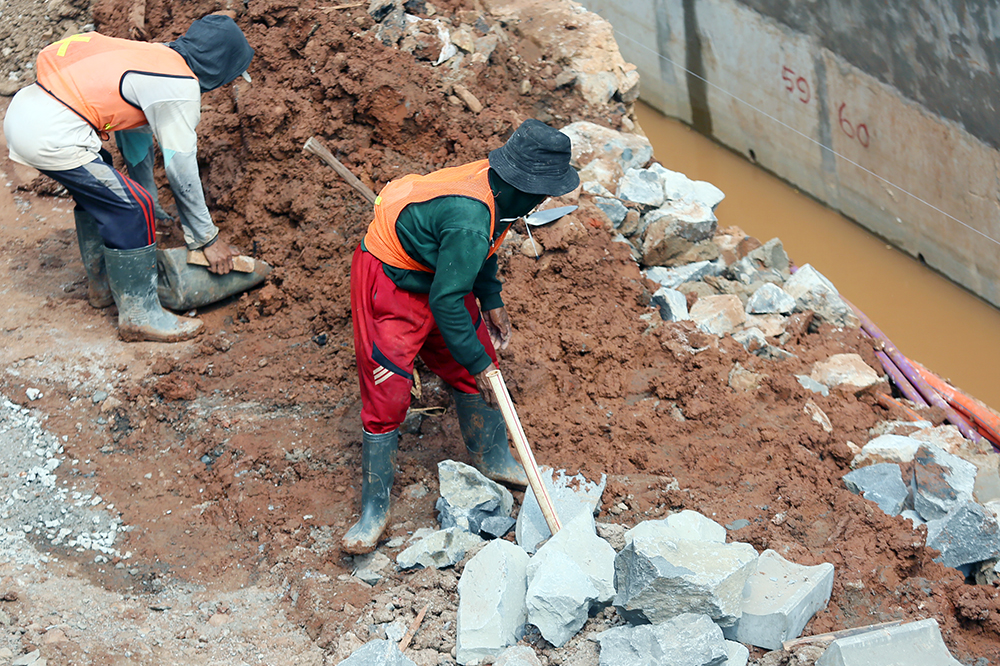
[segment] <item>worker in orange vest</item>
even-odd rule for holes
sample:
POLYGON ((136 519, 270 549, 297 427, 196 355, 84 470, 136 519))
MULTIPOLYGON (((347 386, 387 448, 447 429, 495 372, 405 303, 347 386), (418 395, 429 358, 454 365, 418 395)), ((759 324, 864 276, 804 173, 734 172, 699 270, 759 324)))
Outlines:
POLYGON ((513 485, 527 485, 526 474, 510 453, 505 425, 486 375, 497 366, 496 348, 506 349, 511 338, 511 325, 500 295, 496 253, 513 221, 527 214, 549 196, 564 195, 579 186, 579 176, 570 165, 571 145, 568 136, 533 118, 522 123, 506 142, 483 160, 421 176, 409 175, 387 184, 375 201, 373 221, 354 256, 351 271, 351 292, 355 347, 362 402, 362 508, 360 520, 345 534, 341 545, 346 552, 357 554, 373 551, 387 523, 400 425, 409 407, 415 357, 419 355, 426 365, 451 387, 462 435, 474 465, 488 478, 513 485))
POLYGON ((246 72, 254 53, 239 27, 226 15, 210 15, 195 21, 181 38, 167 44, 154 44, 108 37, 95 32, 74 35, 45 47, 37 58, 37 82, 16 93, 3 120, 11 160, 36 168, 66 187, 76 202, 74 217, 88 284, 88 301, 96 308, 118 305, 118 328, 121 339, 172 342, 193 338, 204 326, 200 320, 177 316, 161 308, 157 295, 155 219, 165 215, 159 205, 153 175, 153 137, 159 143, 188 249, 202 249, 214 274, 227 274, 233 267, 233 256, 239 253, 222 238, 206 207, 196 156, 201 94, 227 84, 246 72), (131 177, 124 176, 112 167, 110 154, 101 145, 114 131, 131 177))

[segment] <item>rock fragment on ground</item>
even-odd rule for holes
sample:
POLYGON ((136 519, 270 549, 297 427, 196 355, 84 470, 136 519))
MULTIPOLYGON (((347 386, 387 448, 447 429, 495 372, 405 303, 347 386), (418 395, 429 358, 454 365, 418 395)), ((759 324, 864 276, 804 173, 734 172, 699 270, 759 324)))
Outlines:
POLYGON ((900 466, 893 463, 878 463, 854 470, 844 475, 843 480, 846 486, 852 493, 862 495, 865 499, 875 502, 884 513, 891 516, 899 515, 905 506, 910 495, 910 489, 903 481, 900 466))
POLYGON ((537 627, 544 638, 557 647, 561 647, 581 629, 593 609, 606 606, 615 596, 615 550, 603 539, 596 535, 593 515, 587 512, 581 512, 545 543, 531 559, 527 567, 528 583, 526 601, 529 622, 537 627))
POLYGON ((795 307, 795 299, 777 285, 770 283, 765 283, 756 290, 748 300, 745 310, 747 314, 786 314, 792 312, 795 307))
POLYGON ((417 666, 414 662, 401 653, 396 642, 384 639, 379 639, 369 642, 355 651, 345 660, 340 662, 341 666, 417 666))
POLYGON ((921 444, 915 452, 913 462, 913 507, 923 519, 929 521, 942 518, 954 508, 972 500, 977 469, 974 465, 933 445, 921 444))
POLYGON ((868 632, 835 640, 816 662, 816 666, 871 666, 881 664, 905 664, 909 666, 960 666, 960 662, 953 658, 944 643, 936 619, 928 619, 868 632))
POLYGON ((674 289, 662 287, 652 295, 651 302, 659 311, 662 320, 670 322, 688 320, 689 316, 686 297, 680 292, 674 289))
POLYGON ((691 308, 689 314, 691 320, 695 322, 699 329, 712 335, 721 336, 733 333, 745 322, 745 313, 741 300, 736 295, 719 295, 717 296, 708 296, 698 299, 691 308))
POLYGON ((443 568, 456 565, 469 549, 479 544, 483 541, 478 535, 472 534, 458 527, 452 527, 443 530, 439 530, 421 538, 414 544, 398 554, 396 559, 397 565, 400 569, 425 568, 443 568))
POLYGON ((859 390, 867 388, 879 382, 881 377, 857 354, 849 353, 847 354, 836 354, 814 364, 810 376, 814 380, 830 388, 841 386, 851 390, 859 390))
POLYGON ((969 564, 1000 557, 1000 530, 996 517, 975 502, 967 501, 953 508, 946 516, 927 522, 927 546, 939 550, 940 554, 934 561, 956 568, 969 564))
POLYGON ((783 641, 797 638, 813 615, 828 604, 832 590, 834 570, 833 564, 824 563, 814 566, 804 566, 790 562, 771 549, 763 552, 758 559, 756 571, 751 575, 743 592, 742 612, 736 624, 723 631, 728 639, 770 650, 781 650, 783 641))
POLYGON ((541 663, 534 651, 530 647, 523 645, 516 645, 505 649, 497 658, 494 662, 494 666, 541 666, 541 663))
POLYGON ((516 643, 522 635, 527 617, 525 598, 527 587, 526 570, 530 556, 520 547, 505 540, 489 541, 466 565, 458 585, 459 599, 457 615, 456 658, 461 665, 479 659, 496 657, 507 647, 516 643))
MULTIPOLYGON (((445 460, 438 463, 440 496, 435 506, 439 513, 439 521, 443 529, 456 527, 478 535, 482 530, 483 522, 491 518, 509 518, 512 510, 514 501, 510 492, 499 484, 487 478, 476 469, 466 464, 451 460, 445 460)), ((500 526, 491 524, 491 529, 495 531, 500 526)))
POLYGON ((673 666, 720 666, 726 662, 729 654, 722 631, 706 614, 684 613, 661 623, 616 627, 597 634, 594 638, 600 645, 600 666, 668 665, 673 666))
MULTIPOLYGON (((540 471, 541 479, 549 494, 561 523, 565 524, 573 520, 580 512, 588 512, 592 515, 597 512, 606 483, 606 476, 602 475, 600 482, 594 483, 581 475, 567 476, 564 470, 554 471, 550 468, 542 467, 540 471)), ((539 543, 552 536, 530 485, 525 491, 524 499, 518 515, 515 530, 516 542, 529 553, 534 553, 539 543)))
POLYGON ((615 562, 615 577, 617 592, 614 603, 620 614, 630 622, 661 622, 684 613, 705 613, 723 627, 733 624, 740 615, 745 584, 755 569, 758 554, 751 545, 744 543, 723 543, 679 540, 663 521, 646 521, 633 528, 626 536, 627 546, 618 553, 615 562))
POLYGON ((785 283, 783 289, 796 299, 796 310, 801 312, 812 311, 820 321, 837 326, 858 327, 860 322, 851 308, 843 301, 833 283, 809 264, 805 264, 790 278, 785 283))

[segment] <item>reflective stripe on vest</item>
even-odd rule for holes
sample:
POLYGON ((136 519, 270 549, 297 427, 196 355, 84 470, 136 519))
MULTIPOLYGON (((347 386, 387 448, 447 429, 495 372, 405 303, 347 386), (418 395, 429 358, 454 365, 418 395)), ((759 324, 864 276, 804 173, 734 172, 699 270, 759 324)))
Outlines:
MULTIPOLYGON (((465 165, 439 170, 425 176, 409 175, 390 182, 384 187, 375 201, 374 218, 369 227, 364 240, 365 249, 384 263, 400 269, 434 272, 432 268, 423 265, 408 255, 400 243, 396 230, 396 223, 400 214, 409 204, 426 202, 442 196, 463 196, 480 201, 488 207, 490 214, 490 238, 493 237, 496 216, 494 199, 488 178, 489 164, 487 159, 465 165)), ((506 237, 506 230, 492 245, 487 256, 492 256, 506 237)))
POLYGON ((49 45, 40 52, 37 59, 37 79, 40 87, 87 121, 104 138, 108 132, 134 128, 148 123, 141 109, 126 101, 121 94, 121 83, 125 74, 132 72, 174 77, 197 79, 180 54, 163 44, 153 44, 109 37, 93 32, 74 35, 49 45))

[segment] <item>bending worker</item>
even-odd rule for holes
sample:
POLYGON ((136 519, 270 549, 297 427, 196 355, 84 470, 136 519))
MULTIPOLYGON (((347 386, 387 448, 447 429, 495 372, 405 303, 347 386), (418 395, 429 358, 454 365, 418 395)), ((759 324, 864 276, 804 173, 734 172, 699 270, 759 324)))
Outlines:
POLYGON ((506 349, 511 337, 511 325, 500 295, 496 253, 513 221, 530 212, 547 197, 562 195, 576 188, 580 179, 570 164, 570 138, 538 120, 527 120, 514 132, 505 145, 489 153, 489 159, 438 171, 425 176, 409 175, 387 184, 375 202, 374 219, 354 256, 351 271, 351 292, 355 347, 362 399, 362 511, 360 519, 343 537, 343 550, 356 554, 373 551, 387 523, 399 431, 409 406, 415 358, 419 355, 426 365, 451 387, 463 438, 474 464, 487 478, 514 485, 527 485, 526 474, 510 453, 505 425, 486 376, 497 364, 495 348, 506 349))
POLYGON ((162 308, 157 297, 155 218, 160 212, 153 176, 153 136, 159 142, 188 248, 203 250, 213 273, 224 274, 232 270, 235 249, 221 238, 206 206, 197 164, 195 128, 200 120, 200 94, 223 86, 244 75, 254 53, 239 27, 228 16, 210 15, 195 21, 183 36, 169 44, 152 44, 108 37, 95 32, 74 35, 42 49, 37 60, 37 82, 16 93, 3 122, 11 159, 35 168, 62 184, 76 200, 74 215, 81 254, 88 280, 88 301, 99 309, 117 303, 119 336, 124 340, 179 341, 195 337, 204 325, 200 320, 176 316, 162 308), (114 130, 133 179, 114 170, 109 153, 101 146, 114 130))

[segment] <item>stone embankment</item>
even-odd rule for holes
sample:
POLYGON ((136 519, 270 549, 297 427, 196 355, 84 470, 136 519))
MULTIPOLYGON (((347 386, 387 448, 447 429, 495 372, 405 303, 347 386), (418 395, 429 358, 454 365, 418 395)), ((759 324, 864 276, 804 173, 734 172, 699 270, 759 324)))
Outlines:
MULTIPOLYGON (((538 664, 534 651, 519 641, 533 635, 560 649, 576 639, 573 663, 746 666, 750 647, 779 651, 801 636, 812 616, 828 604, 836 573, 831 563, 802 567, 777 553, 727 538, 743 525, 722 525, 690 509, 631 527, 597 522, 606 478, 595 481, 546 469, 545 480, 564 526, 551 536, 530 489, 514 520, 512 494, 460 462, 440 463, 439 531, 418 531, 397 558, 397 568, 464 565, 461 577, 453 656, 459 663, 538 664), (582 648, 579 634, 586 624, 591 651, 582 648)), ((762 244, 735 227, 720 228, 714 211, 725 195, 711 184, 692 181, 655 163, 646 139, 581 122, 564 128, 574 146, 574 166, 581 170, 581 190, 568 197, 587 211, 599 211, 618 232, 614 242, 626 243, 656 289, 651 298, 661 321, 649 321, 650 327, 688 320, 709 336, 731 336, 753 354, 779 361, 793 356, 783 346, 798 331, 821 325, 859 327, 858 317, 830 281, 808 263, 795 271, 778 238, 762 244)), ((847 443, 856 454, 842 483, 890 515, 902 515, 927 528, 927 546, 941 550, 936 561, 962 570, 971 580, 991 584, 997 577, 1000 554, 998 457, 983 444, 968 441, 952 426, 933 426, 930 421, 885 421, 868 443, 847 443)), ((933 619, 843 631, 822 637, 812 646, 811 661, 824 665, 886 663, 888 655, 912 664, 955 664, 933 619)), ((888 390, 886 377, 856 354, 834 354, 796 377, 802 387, 821 395, 888 390)), ((573 236, 573 216, 555 222, 551 231, 509 241, 529 257, 573 236)), ((361 646, 344 664, 412 663, 387 639, 361 646)), ((728 378, 733 391, 751 391, 763 378, 737 365, 728 378)), ((810 400, 806 415, 830 433, 830 418, 810 400)))

